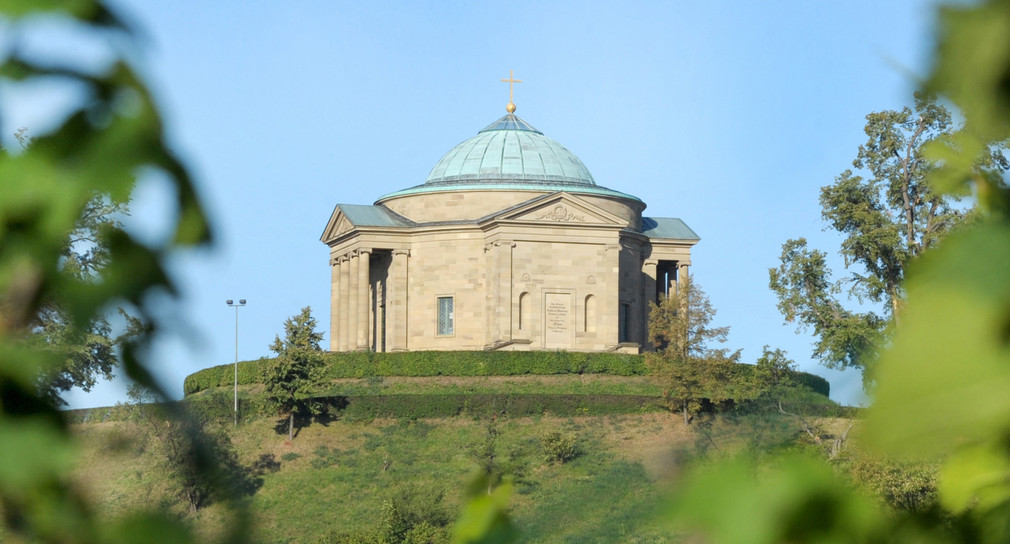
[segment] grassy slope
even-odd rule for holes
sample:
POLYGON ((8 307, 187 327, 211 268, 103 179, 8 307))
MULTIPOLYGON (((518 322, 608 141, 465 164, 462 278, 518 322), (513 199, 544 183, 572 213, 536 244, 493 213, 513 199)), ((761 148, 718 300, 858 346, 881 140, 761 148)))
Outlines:
MULTIPOLYGON (((796 426, 782 417, 748 417, 736 422, 730 414, 718 418, 716 424, 684 428, 679 418, 658 411, 638 414, 568 417, 505 418, 498 422, 497 457, 512 466, 517 492, 512 498, 513 515, 527 542, 666 542, 678 539, 653 524, 655 506, 665 490, 670 488, 680 457, 745 447, 756 441, 773 445, 796 433, 796 426), (552 430, 576 431, 583 455, 561 467, 544 462, 537 448, 539 437, 552 430)), ((276 419, 252 419, 230 432, 243 463, 249 464, 266 453, 281 461, 280 472, 265 474, 262 487, 249 499, 258 534, 264 542, 315 542, 325 533, 366 531, 376 527, 384 501, 408 489, 444 491, 444 506, 451 520, 457 515, 464 489, 479 466, 471 451, 487 437, 486 422, 464 417, 417 421, 399 420, 335 421, 327 425, 315 424, 302 429, 291 445, 275 431, 276 419)), ((213 504, 190 517, 164 481, 152 448, 136 440, 141 434, 128 422, 93 420, 77 427, 85 445, 79 476, 102 510, 113 515, 141 507, 166 509, 189 518, 202 532, 209 533, 223 524, 223 510, 213 504)), ((501 392, 521 394, 656 394, 655 386, 640 377, 580 376, 531 376, 521 377, 356 379, 335 381, 332 387, 344 394, 466 393, 501 392)), ((243 386, 243 396, 256 397, 263 386, 243 386)), ((812 394, 811 403, 831 403, 826 398, 812 394)))
MULTIPOLYGON (((478 466, 469 450, 487 435, 483 422, 462 418, 414 422, 380 421, 315 425, 304 428, 290 446, 274 430, 275 420, 257 420, 237 428, 232 438, 246 463, 265 453, 298 458, 282 462, 281 471, 265 476, 263 485, 250 501, 259 536, 266 542, 311 542, 333 530, 353 532, 371 529, 379 518, 382 502, 408 487, 443 490, 445 507, 454 519, 463 490, 478 466)), ((660 532, 648 522, 661 487, 656 485, 668 471, 675 451, 693 439, 673 418, 663 413, 598 417, 518 419, 499 421, 498 453, 519 471, 512 510, 527 542, 644 542, 667 541, 671 535, 660 532), (558 429, 577 431, 584 454, 566 465, 553 465, 543 462, 535 445, 544 432, 558 429)), ((164 507, 184 516, 185 508, 171 495, 154 464, 152 453, 126 437, 137 434, 127 422, 84 424, 77 427, 86 444, 79 475, 104 512, 114 514, 138 507, 164 507)), ((211 532, 222 513, 212 505, 191 518, 199 529, 211 532)))

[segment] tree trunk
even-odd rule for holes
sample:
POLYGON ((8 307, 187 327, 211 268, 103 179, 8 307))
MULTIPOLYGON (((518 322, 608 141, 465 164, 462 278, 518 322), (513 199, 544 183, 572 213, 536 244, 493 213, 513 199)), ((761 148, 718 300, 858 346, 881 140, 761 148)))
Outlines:
POLYGON ((685 426, 688 426, 689 424, 688 410, 687 403, 682 404, 682 410, 685 426))
POLYGON ((846 440, 850 430, 854 427, 854 423, 851 423, 846 429, 841 436, 835 438, 832 444, 831 451, 829 457, 829 461, 834 460, 838 457, 846 440))
POLYGON ((294 417, 293 412, 292 410, 289 414, 289 441, 290 443, 293 439, 293 421, 294 417))

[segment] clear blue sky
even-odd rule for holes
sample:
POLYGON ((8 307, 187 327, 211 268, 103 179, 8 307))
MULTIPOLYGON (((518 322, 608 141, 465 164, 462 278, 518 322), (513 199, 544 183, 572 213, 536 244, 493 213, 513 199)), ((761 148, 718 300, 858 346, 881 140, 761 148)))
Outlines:
MULTIPOLYGON (((822 231, 817 191, 850 165, 863 136, 866 113, 910 105, 916 77, 929 67, 935 10, 924 1, 768 2, 313 2, 116 0, 115 4, 147 34, 141 65, 161 103, 170 140, 191 169, 215 222, 218 243, 211 251, 179 256, 173 267, 184 294, 183 336, 155 346, 156 373, 181 397, 183 377, 201 368, 234 361, 234 312, 224 300, 248 298, 239 315, 239 359, 263 357, 285 318, 310 305, 322 328, 328 330, 329 290, 328 250, 318 239, 335 203, 371 204, 380 195, 420 183, 445 152, 503 114, 509 86, 499 81, 515 69, 517 114, 578 155, 601 185, 638 196, 648 204, 647 215, 683 218, 702 238, 693 255, 693 272, 718 310, 716 324, 731 326, 729 346, 743 348, 744 361, 756 360, 765 344, 786 349, 803 369, 830 378, 834 399, 851 404, 860 400, 859 374, 830 372, 810 360, 811 339, 783 323, 768 287, 767 268, 775 266, 784 240, 805 235, 813 245, 836 255, 838 238, 822 231)), ((138 193, 131 223, 147 230, 164 212, 165 195, 150 181, 138 193)), ((122 385, 105 384, 91 393, 70 396, 75 407, 112 404, 123 399, 122 385)), ((15 126, 42 124, 27 107, 15 126)))

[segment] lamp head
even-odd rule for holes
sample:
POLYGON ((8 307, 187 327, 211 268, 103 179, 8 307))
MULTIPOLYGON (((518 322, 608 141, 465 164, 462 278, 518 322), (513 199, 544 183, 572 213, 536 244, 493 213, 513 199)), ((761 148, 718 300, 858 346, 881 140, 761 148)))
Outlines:
POLYGON ((226 299, 226 304, 230 306, 233 305, 233 301, 232 299, 228 299, 227 301, 226 299))

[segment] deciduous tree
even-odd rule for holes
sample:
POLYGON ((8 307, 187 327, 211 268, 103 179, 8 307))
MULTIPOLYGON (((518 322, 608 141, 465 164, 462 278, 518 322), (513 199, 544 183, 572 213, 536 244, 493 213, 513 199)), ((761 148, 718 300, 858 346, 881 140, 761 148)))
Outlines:
POLYGON ((242 465, 230 438, 220 423, 212 422, 206 415, 196 411, 184 409, 174 413, 166 409, 168 404, 157 402, 157 397, 144 387, 133 384, 128 390, 130 418, 138 427, 137 439, 154 446, 160 473, 193 513, 214 502, 252 494, 262 485, 262 480, 253 468, 242 465))
MULTIPOLYGON (((76 386, 88 392, 101 379, 112 379, 114 370, 119 363, 118 353, 124 342, 143 331, 142 323, 122 310, 118 311, 124 323, 124 334, 114 335, 108 317, 100 314, 82 323, 75 322, 67 311, 65 302, 51 298, 42 301, 32 329, 32 340, 37 348, 54 353, 64 361, 62 365, 56 365, 39 374, 38 386, 43 395, 56 405, 66 405, 60 395, 76 386)), ((60 260, 59 272, 69 280, 86 284, 100 281, 103 269, 109 261, 108 239, 115 233, 122 234, 121 218, 128 215, 128 198, 115 200, 107 193, 94 191, 84 205, 76 222, 66 234, 59 250, 60 260)), ((24 127, 14 134, 23 154, 30 148, 33 139, 24 127)), ((0 150, 0 160, 12 160, 6 153, 0 150)))
POLYGON ((315 389, 321 378, 324 363, 323 354, 320 345, 323 336, 322 332, 316 331, 317 321, 311 315, 311 307, 304 307, 298 315, 287 319, 284 324, 285 336, 283 340, 278 336, 269 348, 278 355, 274 364, 268 369, 264 380, 268 401, 277 409, 280 414, 288 417, 288 441, 293 439, 294 420, 296 415, 314 415, 320 412, 322 405, 315 397, 315 389))
MULTIPOLYGON (((801 330, 811 329, 817 339, 812 355, 829 368, 866 368, 875 346, 880 345, 889 324, 900 319, 904 302, 903 282, 907 265, 972 215, 971 207, 957 194, 936 192, 926 180, 939 164, 923 153, 928 146, 949 141, 956 135, 950 112, 926 95, 916 93, 914 107, 871 113, 864 128, 868 139, 859 148, 852 169, 843 171, 832 184, 822 188, 820 198, 822 216, 829 228, 844 236, 839 252, 851 274, 836 281, 826 261, 827 253, 808 247, 805 238, 789 239, 783 246, 779 267, 769 269, 770 287, 778 297, 778 307, 787 322, 796 323, 801 330), (839 296, 862 303, 858 309, 847 309, 839 296)), ((975 169, 1001 172, 1009 168, 1002 147, 991 147, 976 158, 975 169)), ((864 381, 871 379, 864 371, 864 381)))
POLYGON ((728 349, 710 347, 711 343, 725 343, 729 327, 711 327, 716 312, 704 291, 685 275, 677 291, 662 299, 659 305, 652 303, 649 324, 649 338, 658 350, 647 354, 647 364, 664 389, 664 397, 672 410, 681 411, 686 425, 690 423, 690 413, 699 410, 704 400, 718 402, 728 398, 733 372, 733 363, 739 359, 739 350, 731 353, 728 349))

